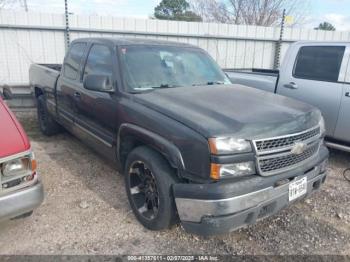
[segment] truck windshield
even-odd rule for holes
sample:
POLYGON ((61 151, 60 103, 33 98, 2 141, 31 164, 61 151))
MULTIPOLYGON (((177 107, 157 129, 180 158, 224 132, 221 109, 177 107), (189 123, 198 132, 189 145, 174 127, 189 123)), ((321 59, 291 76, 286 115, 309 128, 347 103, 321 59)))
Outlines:
POLYGON ((212 58, 199 49, 167 46, 123 46, 119 48, 124 78, 129 92, 137 92, 145 90, 150 90, 160 88, 167 88, 187 86, 194 86, 224 84, 229 84, 230 81, 212 58))

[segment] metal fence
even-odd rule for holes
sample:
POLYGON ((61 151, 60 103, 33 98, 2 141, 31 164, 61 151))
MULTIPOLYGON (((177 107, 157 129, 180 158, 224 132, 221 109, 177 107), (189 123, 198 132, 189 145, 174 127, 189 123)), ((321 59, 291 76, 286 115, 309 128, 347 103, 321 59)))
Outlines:
MULTIPOLYGON (((275 49, 279 36, 280 28, 240 25, 234 25, 211 23, 183 22, 146 19, 124 18, 105 16, 85 16, 69 15, 71 40, 82 37, 98 36, 117 37, 137 37, 161 39, 194 44, 208 51, 221 66, 227 68, 247 68, 256 67, 269 69, 273 67, 275 54, 275 49)), ((28 85, 28 69, 31 63, 61 63, 65 53, 65 18, 63 14, 56 14, 10 11, 0 11, 0 85, 28 85)), ((295 28, 286 28, 281 50, 281 60, 290 43, 299 40, 342 41, 350 41, 350 32, 332 32, 295 28)))

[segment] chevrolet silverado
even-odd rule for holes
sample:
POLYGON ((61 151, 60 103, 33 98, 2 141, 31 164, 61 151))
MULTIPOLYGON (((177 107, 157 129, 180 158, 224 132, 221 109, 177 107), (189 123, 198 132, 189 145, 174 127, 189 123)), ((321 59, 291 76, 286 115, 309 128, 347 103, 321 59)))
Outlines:
POLYGON ((267 217, 318 189, 325 180, 328 152, 322 140, 325 134, 323 119, 319 110, 307 104, 266 92, 233 84, 209 55, 200 48, 187 44, 145 39, 111 38, 86 38, 73 40, 62 64, 32 64, 29 72, 30 84, 34 91, 37 102, 38 120, 41 131, 46 135, 53 135, 61 131, 62 127, 75 135, 115 164, 124 175, 126 191, 130 205, 138 221, 148 229, 159 230, 168 228, 179 221, 188 232, 206 235, 225 233, 267 217))

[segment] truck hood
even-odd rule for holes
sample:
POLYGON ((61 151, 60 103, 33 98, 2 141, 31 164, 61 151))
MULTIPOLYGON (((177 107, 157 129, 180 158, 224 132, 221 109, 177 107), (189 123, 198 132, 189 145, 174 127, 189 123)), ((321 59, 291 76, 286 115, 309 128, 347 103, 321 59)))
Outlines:
POLYGON ((1 98, 0 99, 0 158, 8 156, 22 152, 30 149, 29 141, 22 127, 14 115, 7 106, 1 98))
POLYGON ((154 90, 150 92, 135 95, 136 101, 173 119, 180 122, 208 138, 226 135, 247 139, 257 139, 290 134, 300 132, 313 127, 317 125, 321 117, 320 111, 313 107, 304 103, 282 96, 240 85, 233 85, 217 85, 171 88, 154 90))

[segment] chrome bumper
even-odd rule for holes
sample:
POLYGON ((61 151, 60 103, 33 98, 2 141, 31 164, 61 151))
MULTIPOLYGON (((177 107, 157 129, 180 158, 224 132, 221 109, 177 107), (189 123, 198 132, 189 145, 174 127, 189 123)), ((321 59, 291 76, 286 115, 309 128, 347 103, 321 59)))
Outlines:
POLYGON ((254 223, 259 217, 260 210, 270 204, 275 202, 275 208, 268 214, 271 215, 294 201, 289 202, 289 187, 290 183, 307 176, 307 191, 306 196, 319 188, 325 177, 326 173, 316 175, 319 171, 318 167, 314 170, 307 174, 295 178, 290 182, 277 187, 270 187, 243 195, 225 199, 211 200, 192 199, 182 198, 175 198, 178 213, 181 221, 200 223, 204 217, 217 217, 235 214, 245 211, 249 209, 254 209, 253 217, 255 217, 252 223, 254 223))
POLYGON ((12 218, 24 214, 33 210, 41 204, 44 198, 44 194, 43 187, 42 183, 40 181, 34 185, 8 194, 0 197, 0 220, 4 220, 12 218))

